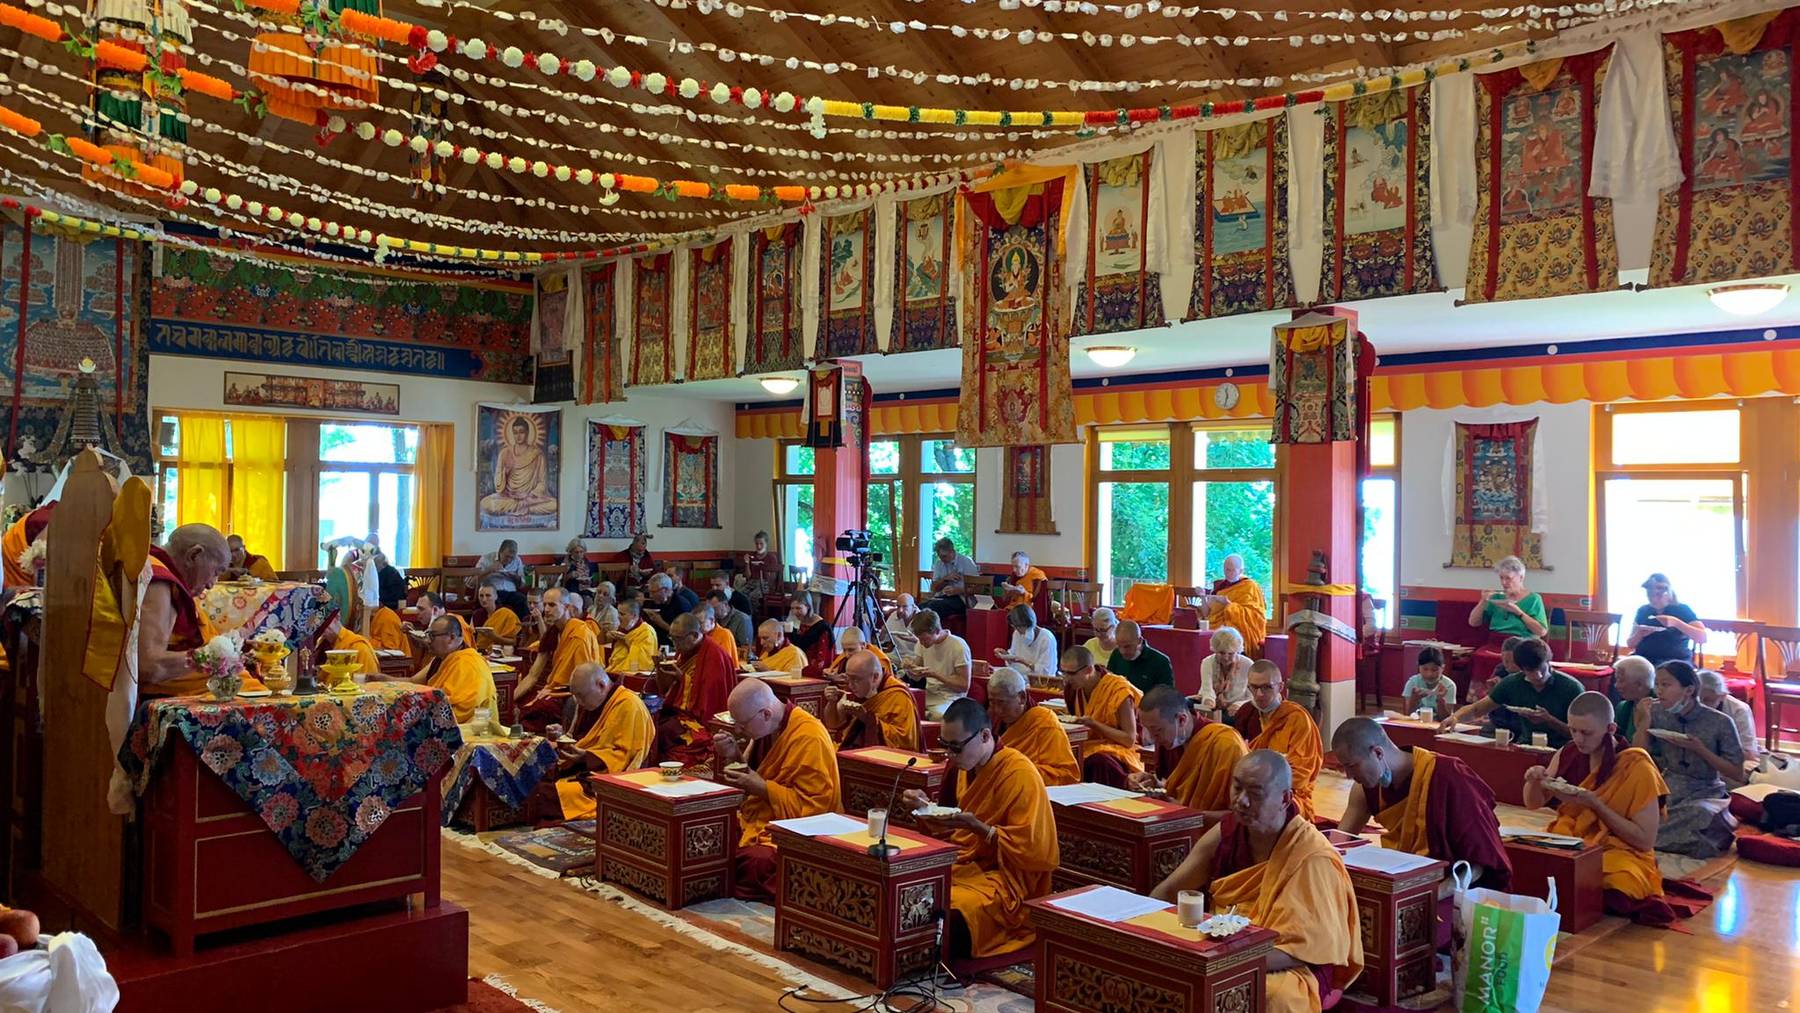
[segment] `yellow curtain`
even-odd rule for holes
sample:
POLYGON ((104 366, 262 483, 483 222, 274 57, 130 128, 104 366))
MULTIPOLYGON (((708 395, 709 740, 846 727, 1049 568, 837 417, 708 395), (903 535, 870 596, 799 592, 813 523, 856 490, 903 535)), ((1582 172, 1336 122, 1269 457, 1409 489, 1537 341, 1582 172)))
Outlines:
POLYGON ((232 432, 230 531, 242 537, 249 552, 267 557, 272 568, 284 569, 285 471, 286 418, 271 416, 233 416, 230 420, 232 432))
POLYGON ((415 466, 415 495, 410 567, 437 567, 442 565, 443 557, 452 553, 453 494, 455 442, 453 426, 448 424, 420 425, 420 436, 415 466))
POLYGON ((226 455, 224 418, 217 416, 184 414, 179 416, 178 500, 176 525, 203 523, 222 528, 224 523, 226 455))

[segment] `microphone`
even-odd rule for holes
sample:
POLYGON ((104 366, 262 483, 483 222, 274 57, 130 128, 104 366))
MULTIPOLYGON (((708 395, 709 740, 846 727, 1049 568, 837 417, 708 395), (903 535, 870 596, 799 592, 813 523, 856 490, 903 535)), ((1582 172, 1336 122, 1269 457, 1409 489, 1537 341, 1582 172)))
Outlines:
POLYGON ((889 818, 883 822, 882 832, 878 841, 870 846, 867 852, 871 857, 886 858, 888 854, 887 831, 893 817, 893 810, 901 780, 905 773, 917 765, 919 758, 915 755, 909 757, 905 765, 897 773, 890 792, 890 797, 886 810, 889 818))

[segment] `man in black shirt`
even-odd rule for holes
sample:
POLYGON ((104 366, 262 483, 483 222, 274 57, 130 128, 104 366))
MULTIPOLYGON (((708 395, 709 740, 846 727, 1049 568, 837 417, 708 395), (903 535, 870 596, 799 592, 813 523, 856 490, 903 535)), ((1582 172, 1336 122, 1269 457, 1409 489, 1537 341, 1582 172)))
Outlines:
POLYGON ((656 631, 660 645, 672 645, 669 626, 677 617, 693 611, 699 604, 699 599, 692 591, 684 587, 676 587, 668 574, 659 573, 652 576, 648 584, 649 607, 644 610, 643 617, 656 631))
POLYGON ((748 615, 752 612, 751 602, 746 595, 731 586, 731 571, 722 569, 713 573, 710 579, 711 589, 723 592, 728 596, 728 600, 732 608, 748 615))

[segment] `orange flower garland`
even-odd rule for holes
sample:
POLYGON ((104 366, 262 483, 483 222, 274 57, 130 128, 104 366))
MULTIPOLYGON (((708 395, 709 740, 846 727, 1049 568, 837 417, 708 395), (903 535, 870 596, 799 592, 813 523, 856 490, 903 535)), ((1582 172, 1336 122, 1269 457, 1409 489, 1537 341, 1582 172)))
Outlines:
POLYGON ((50 42, 59 42, 63 35, 61 27, 55 22, 10 4, 0 4, 0 26, 15 28, 26 34, 34 36, 50 42))
POLYGON ((13 131, 29 138, 34 138, 38 136, 42 128, 40 122, 0 106, 0 126, 13 131))
POLYGON ((110 41, 102 40, 94 45, 94 57, 103 66, 116 68, 132 73, 141 73, 149 62, 144 52, 126 47, 110 41))

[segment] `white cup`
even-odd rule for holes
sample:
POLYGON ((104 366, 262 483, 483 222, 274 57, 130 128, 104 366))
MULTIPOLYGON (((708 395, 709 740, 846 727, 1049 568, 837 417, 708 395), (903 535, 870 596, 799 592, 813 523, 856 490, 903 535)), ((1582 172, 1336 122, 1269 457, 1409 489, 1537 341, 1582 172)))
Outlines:
POLYGON ((1202 891, 1183 890, 1178 893, 1178 920, 1183 927, 1196 929, 1206 918, 1206 896, 1202 891))
POLYGON ((882 838, 887 828, 889 814, 886 808, 875 808, 867 810, 867 832, 870 837, 878 840, 882 838))
POLYGON ((662 779, 668 781, 676 781, 680 779, 683 771, 683 764, 677 761, 666 761, 658 765, 659 772, 662 779))
POLYGON ((1424 722, 1431 720, 1433 712, 1430 708, 1422 707, 1414 712, 1412 716, 1415 721, 1424 722))
POLYGON ((492 715, 491 709, 487 708, 477 708, 473 710, 472 723, 479 727, 485 727, 490 722, 492 715))
POLYGON ((1505 746, 1511 744, 1512 734, 1511 730, 1503 728, 1497 728, 1494 732, 1494 740, 1496 745, 1505 746))
POLYGON ((1539 731, 1532 733, 1532 745, 1540 747, 1548 747, 1548 733, 1539 731))

